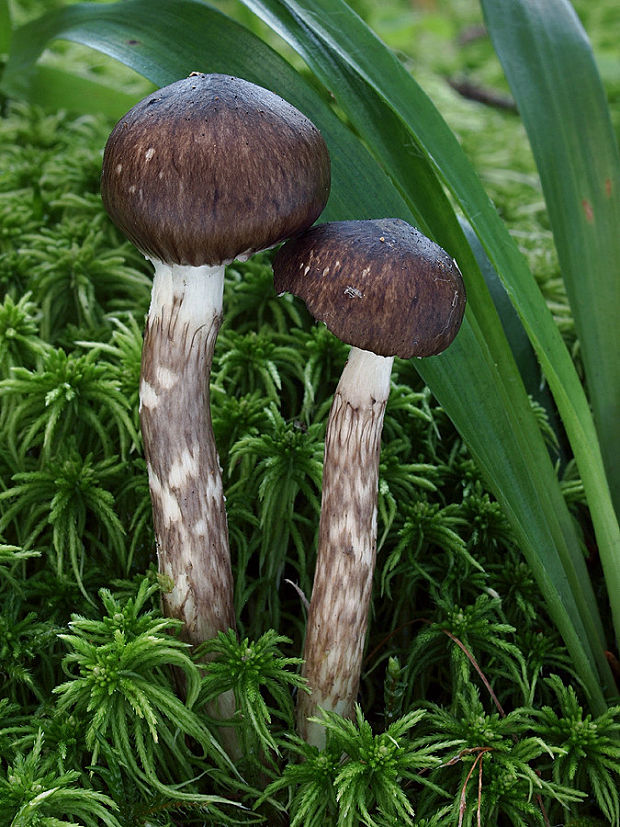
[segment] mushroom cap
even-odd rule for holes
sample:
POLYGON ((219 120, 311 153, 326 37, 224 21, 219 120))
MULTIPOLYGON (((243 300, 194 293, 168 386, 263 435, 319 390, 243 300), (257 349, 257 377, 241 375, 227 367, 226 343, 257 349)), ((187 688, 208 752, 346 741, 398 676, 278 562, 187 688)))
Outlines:
POLYGON ((455 262, 442 248, 403 220, 387 219, 332 222, 314 227, 286 243, 277 253, 273 262, 276 292, 288 291, 303 299, 313 316, 324 323, 342 341, 378 355, 406 358, 434 355, 444 350, 455 338, 464 314, 466 299, 462 276, 455 262))
POLYGON ((328 198, 330 186, 329 152, 319 131, 309 119, 277 95, 245 80, 223 75, 194 73, 149 95, 130 110, 112 129, 104 153, 101 186, 103 203, 115 224, 147 257, 182 265, 218 265, 269 247, 311 225, 320 214, 328 198))

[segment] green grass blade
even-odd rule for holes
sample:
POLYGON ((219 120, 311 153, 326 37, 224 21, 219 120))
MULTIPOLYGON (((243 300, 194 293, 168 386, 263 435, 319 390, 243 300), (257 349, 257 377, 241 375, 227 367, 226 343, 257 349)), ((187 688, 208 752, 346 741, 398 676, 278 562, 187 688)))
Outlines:
MULTIPOLYGON (((585 394, 572 361, 529 269, 489 201, 456 139, 424 93, 395 57, 341 0, 243 0, 298 51, 326 86, 333 91, 339 104, 371 147, 376 146, 375 131, 383 126, 398 137, 394 124, 395 117, 407 131, 408 141, 390 146, 389 133, 385 137, 379 157, 393 179, 402 181, 402 161, 393 157, 407 152, 422 154, 452 191, 478 235, 520 315, 546 375, 571 441, 588 497, 601 553, 611 559, 620 544, 620 531, 614 514, 596 433, 585 394), (375 116, 381 109, 383 114, 379 121, 375 116), (368 130, 368 122, 374 119, 373 127, 368 130)), ((412 177, 403 197, 418 201, 427 219, 432 220, 432 211, 425 206, 433 202, 425 190, 428 175, 422 179, 412 177)), ((582 570, 579 552, 572 546, 564 560, 567 569, 582 570)), ((448 243, 440 225, 432 225, 436 238, 463 262, 455 247, 448 243)), ((620 593, 615 587, 619 572, 609 571, 608 589, 611 595, 620 593)), ((586 612, 594 612, 592 594, 584 596, 586 612)), ((420 370, 436 392, 426 366, 420 370)), ((581 587, 578 577, 573 583, 577 599, 581 587)), ((471 272, 467 291, 472 299, 471 272)), ((478 317, 485 331, 488 320, 478 317)), ((418 170, 424 165, 417 159, 418 170)))
POLYGON ((12 24, 10 10, 8 0, 0 0, 0 56, 8 54, 10 49, 12 32, 12 24))
MULTIPOLYGON (((590 45, 571 5, 563 0, 550 0, 542 5, 518 0, 509 4, 487 0, 482 0, 489 31, 518 105, 531 144, 540 175, 560 263, 579 338, 593 411, 616 512, 620 512, 620 187, 620 158, 604 93, 590 45)), ((600 544, 600 554, 611 603, 616 639, 620 641, 620 543, 600 544)))
MULTIPOLYGON (((351 132, 337 119, 323 97, 307 84, 284 60, 252 34, 202 3, 180 0, 172 8, 166 0, 131 0, 115 5, 84 4, 68 7, 16 33, 14 50, 4 78, 5 89, 28 92, 28 77, 38 56, 49 40, 59 36, 82 43, 111 55, 161 86, 194 70, 232 72, 271 88, 294 103, 318 124, 329 143, 333 164, 333 188, 325 219, 371 216, 399 216, 408 220, 419 219, 459 260, 468 284, 470 304, 461 332, 447 354, 419 362, 420 370, 467 441, 509 515, 548 600, 550 611, 566 641, 596 711, 605 707, 600 681, 611 692, 602 631, 575 532, 496 312, 474 258, 452 211, 448 209, 430 162, 419 150, 404 119, 386 106, 355 72, 348 73, 351 97, 357 98, 366 89, 374 111, 372 123, 376 142, 385 150, 384 167, 392 169, 392 157, 402 151, 401 139, 407 138, 411 157, 400 162, 418 170, 417 180, 396 186, 351 132), (386 130, 398 124, 393 143, 386 130)), ((495 232, 487 246, 512 244, 483 193, 487 221, 495 232)), ((458 145, 437 114, 432 116, 442 124, 443 153, 458 145)), ((328 77, 337 80, 337 61, 328 77)))
MULTIPOLYGON (((455 137, 419 86, 394 56, 341 0, 244 0, 247 4, 293 46, 334 94, 361 134, 373 145, 377 126, 383 125, 398 138, 394 118, 407 130, 407 141, 389 142, 389 134, 380 150, 383 164, 388 156, 393 179, 409 182, 412 195, 423 192, 426 178, 405 177, 401 156, 405 153, 424 156, 450 188, 477 233, 521 318, 538 356, 566 428, 584 484, 601 553, 611 560, 620 544, 620 532, 611 499, 597 435, 587 399, 572 361, 528 267, 489 201, 455 137), (376 120, 376 114, 382 105, 382 119, 376 120)), ((620 593, 614 586, 618 576, 607 566, 609 594, 620 593)), ((434 234, 443 246, 455 253, 447 238, 434 226, 434 234)), ((435 202, 424 200, 427 220, 435 202)), ((620 620, 616 615, 616 629, 620 631, 620 620)), ((423 169, 422 161, 417 159, 417 169, 423 169)))
POLYGON ((407 211, 405 204, 390 191, 386 175, 374 164, 370 155, 358 141, 351 140, 350 132, 333 113, 327 103, 276 53, 242 27, 220 13, 194 0, 180 0, 172 6, 167 0, 130 0, 126 2, 102 5, 85 3, 63 8, 17 30, 12 50, 0 87, 6 93, 13 96, 29 98, 36 80, 37 60, 50 41, 60 38, 86 45, 115 59, 138 72, 158 86, 163 86, 196 71, 218 71, 241 75, 247 79, 272 88, 303 111, 313 113, 332 151, 332 192, 325 215, 335 217, 343 213, 350 203, 347 192, 348 182, 355 178, 360 187, 376 194, 376 209, 385 215, 394 210, 407 211), (184 44, 172 50, 170 43, 184 44))
MULTIPOLYGON (((564 279, 578 333, 591 401, 615 507, 620 514, 620 158, 604 91, 587 36, 568 0, 547 0, 542 4, 525 0, 481 0, 490 36, 515 98, 532 147, 541 180, 564 279)), ((620 559, 614 560, 615 568, 620 578, 620 559)), ((615 584, 616 593, 620 595, 620 579, 615 584)))
POLYGON ((29 102, 57 110, 61 109, 82 114, 99 114, 118 119, 137 102, 137 97, 122 90, 116 89, 105 83, 53 66, 38 65, 29 80, 29 102))

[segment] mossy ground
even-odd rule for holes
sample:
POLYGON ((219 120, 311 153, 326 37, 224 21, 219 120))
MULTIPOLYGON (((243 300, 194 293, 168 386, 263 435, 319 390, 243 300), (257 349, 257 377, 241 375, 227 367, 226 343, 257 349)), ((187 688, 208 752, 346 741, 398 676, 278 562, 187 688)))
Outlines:
MULTIPOLYGON (((0 815, 6 824, 85 824, 162 825, 253 821, 274 824, 454 824, 464 795, 465 824, 475 823, 480 776, 483 812, 499 824, 618 823, 618 709, 596 723, 589 719, 565 649, 547 616, 542 597, 501 510, 450 422, 408 362, 397 362, 384 430, 379 505, 379 558, 357 726, 331 720, 332 751, 321 757, 291 739, 294 674, 303 636, 303 608, 297 589, 309 594, 312 583, 325 418, 347 351, 294 300, 273 295, 268 253, 228 269, 224 319, 213 370, 213 419, 225 479, 242 643, 221 641, 219 667, 202 678, 175 637, 175 626, 159 618, 149 499, 137 418, 141 333, 150 291, 150 267, 108 221, 98 195, 101 152, 112 123, 108 117, 52 111, 5 99, 0 138, 0 430, 0 815), (218 753, 199 703, 234 674, 242 693, 240 732, 246 750, 240 778, 218 753), (175 705, 171 664, 186 671, 192 703, 175 705), (257 810, 254 815, 204 799, 214 794, 257 810), (270 796, 258 797, 268 780, 270 796), (306 763, 288 763, 298 753, 306 763)), ((508 94, 473 2, 392 2, 358 2, 357 9, 405 60, 454 129, 527 258, 575 356, 578 351, 537 175, 524 133, 515 112, 465 99, 446 81, 468 77, 477 87, 502 96, 508 94)), ((593 40, 618 125, 620 78, 611 32, 618 11, 613 2, 578 5, 593 40)), ((571 463, 558 465, 595 582, 599 574, 579 481, 571 463)), ((79 52, 63 44, 54 60, 70 60, 79 52)), ((42 6, 23 3, 16 16, 32 17, 42 6)), ((102 75, 117 70, 94 57, 102 75)), ((543 409, 539 419, 556 451, 543 409)))

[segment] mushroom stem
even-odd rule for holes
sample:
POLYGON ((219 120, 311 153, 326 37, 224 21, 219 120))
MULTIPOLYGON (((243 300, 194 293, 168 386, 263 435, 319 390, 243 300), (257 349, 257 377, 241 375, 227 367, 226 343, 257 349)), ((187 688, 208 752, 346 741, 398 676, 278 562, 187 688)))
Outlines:
POLYGON ((377 497, 381 435, 385 410, 389 394, 393 357, 383 357, 353 346, 335 392, 328 420, 326 434, 317 563, 307 626, 304 654, 304 672, 312 694, 300 693, 297 708, 298 733, 309 743, 323 749, 325 743, 325 728, 307 719, 322 708, 350 718, 358 691, 376 554, 377 522, 377 497))
POLYGON ((209 399, 209 380, 215 342, 222 318, 224 266, 184 266, 153 261, 155 274, 143 348, 140 394, 140 416, 152 503, 159 571, 169 583, 171 589, 162 596, 165 615, 183 620, 182 636, 190 643, 199 644, 216 636, 219 631, 234 628, 233 587, 221 471, 212 428, 209 399))

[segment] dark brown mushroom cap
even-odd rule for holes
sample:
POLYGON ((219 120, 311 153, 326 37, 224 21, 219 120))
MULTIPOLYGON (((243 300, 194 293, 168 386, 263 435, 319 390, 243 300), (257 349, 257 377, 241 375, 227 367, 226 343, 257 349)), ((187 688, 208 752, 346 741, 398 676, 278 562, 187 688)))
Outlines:
POLYGON ((277 95, 247 81, 223 75, 195 73, 144 98, 120 120, 109 137, 104 154, 101 187, 104 204, 113 221, 137 247, 149 257, 180 265, 216 265, 270 246, 310 226, 320 214, 328 198, 330 185, 329 155, 323 137, 309 119, 277 95))
POLYGON ((288 291, 302 298, 313 316, 324 323, 342 341, 379 355, 405 358, 434 355, 446 349, 457 334, 465 309, 465 290, 461 274, 454 260, 439 246, 401 219, 381 219, 325 223, 312 228, 286 243, 277 253, 273 262, 276 292, 288 291))

